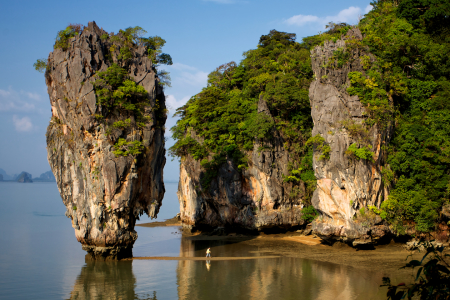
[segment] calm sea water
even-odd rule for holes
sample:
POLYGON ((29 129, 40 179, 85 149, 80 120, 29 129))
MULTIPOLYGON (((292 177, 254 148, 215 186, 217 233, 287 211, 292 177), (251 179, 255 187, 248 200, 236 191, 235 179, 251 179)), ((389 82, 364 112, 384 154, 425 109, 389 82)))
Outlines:
MULTIPOLYGON (((383 299, 383 294, 379 290, 380 274, 364 272, 340 265, 286 257, 268 259, 225 261, 168 261, 84 262, 85 253, 75 238, 70 220, 64 216, 65 209, 55 183, 39 183, 25 184, 0 181, 0 299, 199 299, 383 299)), ((203 256, 206 248, 211 247, 215 255, 222 256, 249 256, 258 255, 258 248, 253 246, 215 241, 193 241, 182 238, 177 227, 146 228, 137 226, 138 237, 133 250, 134 256, 203 256)), ((177 183, 166 183, 166 195, 157 221, 173 217, 180 210, 176 196, 177 183)), ((150 222, 146 217, 138 223, 150 222)))

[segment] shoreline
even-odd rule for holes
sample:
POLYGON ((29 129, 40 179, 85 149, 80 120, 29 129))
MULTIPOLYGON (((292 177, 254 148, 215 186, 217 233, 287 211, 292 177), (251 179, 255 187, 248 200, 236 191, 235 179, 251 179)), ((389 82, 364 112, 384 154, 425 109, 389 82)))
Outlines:
MULTIPOLYGON (((266 234, 261 232, 257 235, 247 235, 239 233, 232 233, 217 235, 204 232, 200 232, 188 233, 182 230, 182 234, 181 238, 200 241, 214 241, 216 240, 234 242, 257 246, 259 255, 251 258, 276 257, 289 257, 320 261, 342 265, 355 268, 381 272, 387 276, 394 277, 413 274, 410 269, 399 269, 405 265, 408 258, 413 259, 421 259, 425 252, 421 252, 417 250, 410 251, 404 248, 404 244, 392 242, 385 245, 377 245, 370 249, 363 250, 354 248, 344 243, 338 242, 332 245, 327 244, 318 237, 311 235, 303 235, 297 232, 276 233, 266 234)), ((174 218, 159 222, 147 223, 135 225, 148 228, 169 226, 182 227, 181 223, 176 216, 174 218)), ((165 258, 161 257, 143 258, 135 257, 136 260, 149 259, 174 260, 204 260, 204 258, 190 257, 175 257, 165 258)), ((229 259, 243 259, 238 257, 233 258, 221 258, 222 260, 229 259)))
POLYGON ((147 223, 137 224, 134 226, 147 227, 151 227, 149 228, 156 227, 175 226, 180 226, 181 228, 182 224, 181 221, 175 216, 176 217, 159 222, 151 222, 147 223))

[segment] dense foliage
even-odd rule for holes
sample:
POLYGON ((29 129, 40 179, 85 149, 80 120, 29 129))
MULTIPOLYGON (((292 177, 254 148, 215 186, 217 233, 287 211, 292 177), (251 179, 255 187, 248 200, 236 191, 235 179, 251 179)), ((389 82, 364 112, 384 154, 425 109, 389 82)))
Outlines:
POLYGON ((311 135, 312 123, 308 93, 308 88, 313 76, 311 66, 308 45, 295 42, 295 35, 273 30, 268 34, 262 36, 256 49, 245 52, 244 57, 240 64, 232 62, 220 66, 208 76, 208 86, 198 94, 192 97, 184 107, 178 109, 177 114, 182 117, 171 130, 176 143, 170 150, 171 155, 180 157, 190 154, 203 165, 206 171, 202 179, 202 186, 206 191, 212 179, 216 176, 218 167, 225 162, 227 157, 232 158, 240 170, 246 168, 248 151, 253 150, 255 141, 258 141, 259 152, 268 146, 276 130, 282 134, 285 148, 290 152, 291 161, 289 167, 291 174, 286 180, 298 184, 302 180, 308 184, 308 191, 310 195, 315 187, 315 180, 312 168, 312 155, 305 143, 311 135), (261 98, 267 103, 271 116, 257 111, 258 102, 261 98))
MULTIPOLYGON (((354 123, 342 124, 357 139, 357 143, 350 145, 345 154, 356 159, 363 159, 370 163, 374 156, 367 139, 367 128, 376 124, 381 129, 394 128, 394 133, 389 145, 382 147, 387 162, 383 167, 383 182, 390 187, 390 195, 376 211, 388 222, 397 233, 404 233, 409 227, 421 232, 428 232, 435 229, 441 207, 449 201, 450 185, 450 81, 450 4, 444 0, 381 0, 372 3, 374 9, 363 18, 358 26, 364 35, 364 40, 351 39, 346 42, 347 49, 358 49, 371 54, 359 57, 365 72, 349 72, 350 85, 347 90, 350 95, 358 95, 368 114, 364 125, 354 123)), ((201 161, 206 170, 204 183, 207 187, 221 163, 231 156, 240 168, 246 168, 248 150, 252 150, 255 141, 261 142, 261 151, 276 128, 286 141, 285 146, 291 154, 290 175, 284 179, 289 182, 309 181, 312 192, 315 183, 308 149, 313 145, 322 152, 320 159, 328 159, 330 149, 319 136, 311 137, 312 126, 308 96, 308 87, 312 77, 309 53, 311 48, 328 40, 335 41, 351 27, 346 24, 329 23, 327 32, 315 36, 304 38, 302 43, 295 43, 295 35, 273 31, 261 38, 257 48, 244 53, 244 60, 239 64, 232 62, 221 66, 209 75, 208 86, 176 112, 182 118, 172 130, 176 143, 170 150, 171 154, 179 157, 189 154, 201 161), (266 101, 272 117, 257 113, 257 104, 260 97, 266 101)), ((339 48, 331 59, 333 67, 341 67, 349 58, 349 52, 339 48)))
POLYGON ((441 206, 449 201, 450 182, 450 84, 449 80, 450 72, 450 4, 444 0, 404 0, 402 1, 380 1, 373 3, 374 8, 361 22, 359 26, 365 37, 361 46, 366 47, 375 55, 376 61, 367 65, 366 76, 356 72, 348 74, 352 84, 348 91, 352 94, 357 94, 370 111, 372 121, 385 126, 394 120, 394 136, 387 150, 388 164, 383 171, 383 180, 392 186, 389 198, 384 201, 381 208, 381 216, 391 223, 398 233, 402 233, 411 226, 421 233, 434 230, 441 206))

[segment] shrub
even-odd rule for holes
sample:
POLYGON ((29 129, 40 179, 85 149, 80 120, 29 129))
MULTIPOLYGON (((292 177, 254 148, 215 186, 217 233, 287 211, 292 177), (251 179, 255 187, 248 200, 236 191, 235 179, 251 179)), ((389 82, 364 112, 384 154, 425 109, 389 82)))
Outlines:
POLYGON ((123 138, 119 138, 118 142, 114 145, 115 150, 112 152, 114 153, 116 157, 121 156, 126 156, 130 155, 135 156, 140 155, 143 149, 144 151, 144 145, 139 141, 132 141, 128 142, 124 139, 123 138))
POLYGON ((358 160, 361 159, 367 160, 373 162, 375 161, 373 160, 374 154, 368 146, 366 146, 359 148, 358 147, 356 143, 350 145, 346 151, 346 155, 357 158, 358 160))
POLYGON ((46 59, 38 59, 33 65, 34 68, 41 73, 46 72, 44 71, 49 70, 48 60, 46 59))
POLYGON ((301 210, 302 216, 300 217, 308 223, 310 223, 319 215, 318 213, 312 205, 305 207, 301 210))
POLYGON ((54 46, 54 50, 55 49, 61 48, 64 52, 68 49, 69 45, 69 39, 79 34, 83 31, 84 26, 80 24, 70 24, 66 29, 62 30, 57 33, 56 41, 54 46))
POLYGON ((319 134, 316 135, 308 139, 307 143, 306 141, 306 146, 310 146, 311 145, 315 147, 315 150, 321 151, 321 155, 319 156, 319 160, 328 159, 330 158, 331 147, 327 144, 325 144, 325 139, 319 134))

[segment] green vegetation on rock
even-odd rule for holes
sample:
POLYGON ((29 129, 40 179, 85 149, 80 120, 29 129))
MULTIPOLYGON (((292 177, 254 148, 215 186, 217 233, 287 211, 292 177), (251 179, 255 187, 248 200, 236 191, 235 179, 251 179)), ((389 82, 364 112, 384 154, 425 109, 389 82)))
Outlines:
POLYGON ((309 223, 313 221, 318 215, 318 213, 311 204, 310 206, 304 207, 302 210, 302 219, 309 223))
POLYGON ((38 70, 40 73, 44 73, 48 68, 48 60, 46 59, 37 59, 37 60, 33 65, 33 66, 37 72, 38 70))
POLYGON ((57 33, 56 41, 55 42, 54 49, 58 49, 59 48, 65 51, 68 49, 69 45, 69 39, 70 39, 81 33, 84 27, 83 25, 79 24, 70 24, 66 29, 62 30, 57 33))
POLYGON ((303 173, 308 180, 310 197, 315 185, 315 180, 312 169, 312 159, 303 159, 309 154, 309 148, 305 143, 311 135, 312 123, 308 93, 309 85, 313 77, 310 60, 309 50, 310 44, 295 42, 295 35, 273 30, 268 35, 261 36, 257 49, 244 52, 244 59, 238 64, 231 62, 220 66, 208 75, 208 86, 191 98, 185 106, 178 109, 176 115, 182 117, 171 130, 176 143, 169 151, 172 156, 181 157, 191 155, 202 164, 205 170, 202 180, 202 188, 207 190, 219 167, 230 157, 241 171, 247 167, 249 151, 254 150, 254 143, 258 142, 260 151, 264 149, 274 137, 274 132, 278 130, 284 141, 284 148, 290 152, 290 178, 296 178, 293 182, 298 185, 303 173), (266 103, 270 111, 270 116, 263 112, 258 114, 258 104, 260 100, 266 103))
MULTIPOLYGON (((139 46, 144 46, 150 57, 153 63, 152 67, 159 79, 159 83, 163 86, 170 85, 170 78, 167 72, 163 71, 158 72, 157 67, 161 64, 173 64, 170 55, 161 52, 161 48, 165 45, 165 40, 157 36, 147 38, 141 37, 148 32, 138 26, 119 31, 119 34, 110 36, 106 34, 101 36, 102 41, 111 43, 110 50, 111 59, 115 54, 119 63, 113 63, 104 71, 96 74, 96 79, 93 83, 97 98, 97 104, 103 108, 101 115, 95 115, 96 120, 105 122, 106 128, 106 134, 111 134, 114 129, 120 130, 137 129, 145 127, 147 123, 152 121, 150 111, 146 109, 150 104, 148 92, 140 85, 136 84, 133 78, 129 76, 126 67, 126 62, 134 56, 132 50, 139 46), (121 117, 108 127, 106 120, 111 117, 117 118, 117 116, 121 117)), ((120 137, 115 143, 113 153, 117 156, 126 156, 130 155, 135 157, 140 154, 144 149, 144 144, 140 141, 127 141, 120 137)), ((153 111, 156 116, 156 125, 159 124, 158 120, 165 117, 166 111, 159 103, 160 99, 157 99, 153 107, 153 111)))
POLYGON ((443 0, 404 0, 402 1, 377 1, 373 3, 374 9, 358 24, 365 37, 361 43, 375 56, 375 61, 368 66, 365 76, 357 72, 350 73, 349 78, 352 84, 348 89, 349 93, 358 95, 370 112, 369 121, 375 122, 383 126, 389 126, 395 122, 394 135, 387 149, 387 165, 383 173, 383 180, 391 185, 390 196, 382 203, 380 215, 389 222, 398 233, 403 233, 411 227, 420 232, 434 231, 442 205, 449 201, 450 183, 450 99, 450 4, 443 0))
POLYGON ((319 134, 316 135, 311 137, 310 137, 306 143, 306 147, 307 146, 311 145, 315 147, 315 149, 321 152, 321 155, 319 156, 319 160, 325 160, 330 158, 331 147, 327 144, 325 143, 325 139, 319 134))
MULTIPOLYGON (((106 135, 111 135, 112 131, 135 130, 141 129, 151 122, 160 127, 160 120, 165 119, 167 111, 160 103, 161 99, 157 98, 151 110, 149 106, 151 105, 148 93, 143 86, 137 84, 133 78, 128 75, 128 64, 138 47, 144 47, 152 64, 153 70, 161 86, 170 86, 170 77, 168 72, 156 68, 162 64, 172 64, 172 60, 169 54, 162 53, 161 48, 165 45, 165 40, 158 36, 146 38, 142 37, 148 32, 138 26, 120 30, 117 35, 104 33, 100 38, 102 43, 109 49, 109 53, 105 55, 110 63, 106 70, 95 74, 92 83, 97 96, 97 105, 101 108, 94 115, 95 120, 104 125, 106 135), (151 116, 152 110, 156 120, 151 116)), ((116 156, 138 156, 144 148, 142 141, 127 141, 116 136, 113 151, 116 156)), ((69 47, 69 40, 83 32, 84 26, 80 24, 70 24, 67 28, 58 32, 54 48, 66 51, 69 47)), ((47 59, 38 59, 33 66, 37 71, 42 72, 50 69, 47 59)), ((82 86, 86 82, 81 82, 82 86)), ((71 100, 66 99, 69 103, 71 100)))
POLYGON ((350 156, 353 157, 354 157, 359 160, 360 159, 371 161, 373 161, 373 158, 374 154, 371 150, 370 147, 366 146, 358 148, 357 144, 356 143, 352 143, 348 148, 345 153, 350 156))
MULTIPOLYGON (((388 144, 381 147, 383 182, 389 187, 390 195, 376 211, 399 234, 411 228, 419 232, 434 231, 441 207, 450 200, 450 126, 450 49, 450 4, 443 0, 382 0, 371 3, 374 8, 357 24, 364 37, 361 41, 351 37, 345 41, 345 48, 338 49, 324 67, 341 68, 351 59, 351 51, 356 50, 363 54, 358 58, 364 72, 350 72, 348 76, 350 85, 346 87, 349 94, 358 96, 367 113, 365 120, 359 123, 349 119, 341 124, 356 141, 346 151, 348 156, 372 162, 374 158, 368 135, 371 128, 376 124, 379 130, 393 128, 393 135, 388 144)), ((244 170, 248 160, 248 151, 253 150, 255 141, 261 144, 259 151, 266 148, 276 129, 285 141, 285 147, 290 153, 289 174, 283 181, 296 184, 306 178, 315 183, 310 160, 305 159, 313 146, 322 153, 318 160, 329 159, 331 148, 321 136, 311 136, 312 125, 308 97, 308 87, 313 77, 309 55, 312 48, 329 40, 335 42, 352 27, 347 24, 329 23, 327 32, 303 39, 302 43, 295 43, 295 35, 273 31, 261 38, 257 48, 244 53, 244 59, 238 64, 232 62, 221 66, 208 75, 208 86, 176 112, 181 118, 172 130, 176 143, 170 150, 171 155, 179 157, 190 155, 201 162, 205 170, 204 183, 208 186, 217 173, 218 167, 229 157, 244 170), (256 111, 260 98, 267 103, 271 116, 256 111)))

